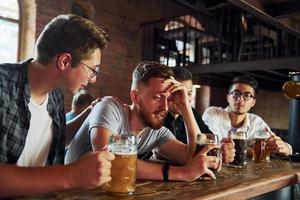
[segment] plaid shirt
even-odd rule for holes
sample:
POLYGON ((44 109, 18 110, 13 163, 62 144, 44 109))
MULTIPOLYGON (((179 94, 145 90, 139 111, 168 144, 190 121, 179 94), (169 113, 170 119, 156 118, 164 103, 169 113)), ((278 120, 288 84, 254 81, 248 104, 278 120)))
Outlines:
MULTIPOLYGON (((27 75, 27 66, 33 60, 31 59, 20 63, 12 64, 1 64, 0 67, 0 139, 0 163, 4 163, 15 164, 20 156, 24 148, 30 124, 31 114, 29 110, 28 105, 30 98, 30 90, 27 75)), ((48 112, 53 121, 53 128, 52 132, 53 136, 53 140, 50 149, 46 165, 63 164, 64 159, 65 137, 65 120, 62 90, 57 89, 49 92, 49 101, 47 107, 48 112)))

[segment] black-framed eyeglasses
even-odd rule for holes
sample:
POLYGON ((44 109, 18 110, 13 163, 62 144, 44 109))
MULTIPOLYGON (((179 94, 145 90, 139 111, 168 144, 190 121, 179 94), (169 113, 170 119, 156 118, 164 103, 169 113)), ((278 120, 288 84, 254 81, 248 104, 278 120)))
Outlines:
POLYGON ((239 100, 241 97, 242 95, 244 99, 246 101, 247 101, 251 99, 251 98, 255 99, 255 97, 249 92, 245 92, 243 93, 237 90, 233 90, 235 91, 230 92, 230 96, 231 94, 232 96, 235 100, 239 100))
POLYGON ((100 65, 96 65, 95 69, 94 69, 91 67, 90 67, 84 63, 82 62, 78 62, 81 64, 86 67, 93 72, 91 73, 93 74, 91 74, 89 79, 91 79, 95 77, 100 71, 100 67, 102 67, 100 65))

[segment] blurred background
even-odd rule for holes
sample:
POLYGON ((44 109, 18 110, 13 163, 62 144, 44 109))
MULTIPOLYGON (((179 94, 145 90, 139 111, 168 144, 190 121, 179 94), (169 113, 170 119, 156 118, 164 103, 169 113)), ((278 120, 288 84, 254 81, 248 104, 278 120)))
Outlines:
MULTIPOLYGON (((281 90, 283 85, 289 78, 288 73, 292 71, 300 71, 300 0, 160 0, 16 0, 0 0, 0 62, 16 62, 34 56, 34 42, 46 23, 59 14, 70 13, 76 14, 91 20, 108 32, 111 41, 107 49, 102 52, 102 68, 95 84, 88 87, 89 92, 95 97, 102 97, 108 95, 115 95, 126 102, 130 103, 129 95, 132 69, 142 60, 155 60, 172 67, 186 67, 192 71, 195 85, 193 105, 201 113, 210 105, 226 107, 226 94, 230 80, 235 76, 245 74, 254 76, 258 80, 260 88, 257 98, 257 103, 252 112, 261 116, 275 131, 285 138, 289 125, 289 100, 284 97, 281 90)), ((65 99, 66 113, 70 108, 73 94, 65 93, 65 99)))

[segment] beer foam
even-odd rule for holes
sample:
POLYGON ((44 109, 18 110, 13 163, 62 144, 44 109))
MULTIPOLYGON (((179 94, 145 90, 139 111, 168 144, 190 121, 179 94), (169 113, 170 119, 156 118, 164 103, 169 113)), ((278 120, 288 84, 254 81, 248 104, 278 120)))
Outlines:
POLYGON ((138 153, 136 152, 112 152, 116 155, 127 156, 133 155, 136 155, 138 153))
POLYGON ((216 144, 217 142, 210 138, 208 138, 206 134, 198 134, 196 140, 197 140, 196 143, 199 144, 216 144))
POLYGON ((236 132, 232 134, 230 134, 230 136, 233 140, 234 139, 244 140, 247 139, 244 133, 245 132, 236 132))
POLYGON ((269 137, 268 136, 264 136, 258 135, 260 136, 255 136, 254 139, 260 139, 265 140, 269 137))
POLYGON ((115 154, 122 155, 130 155, 137 154, 137 150, 135 146, 134 145, 130 146, 124 145, 109 145, 109 147, 108 147, 111 152, 115 154))

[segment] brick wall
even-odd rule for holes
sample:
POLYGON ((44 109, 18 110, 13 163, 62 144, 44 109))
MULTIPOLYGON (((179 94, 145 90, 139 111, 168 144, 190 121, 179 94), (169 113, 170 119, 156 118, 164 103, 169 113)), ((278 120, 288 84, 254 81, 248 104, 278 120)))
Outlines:
MULTIPOLYGON (((94 85, 89 86, 89 91, 95 96, 115 95, 127 102, 130 102, 129 94, 131 81, 131 73, 136 64, 142 60, 142 31, 139 24, 156 20, 170 16, 174 16, 185 12, 185 8, 175 3, 171 0, 85 0, 94 6, 95 14, 95 23, 104 29, 109 33, 111 40, 109 47, 102 52, 102 64, 103 68, 94 85)), ((280 93, 266 92, 259 92, 258 103, 253 111, 265 119, 270 126, 275 128, 284 129, 288 129, 288 101, 284 99, 280 93), (280 107, 280 109, 273 109, 276 108, 280 107)), ((36 27, 35 36, 39 35, 45 24, 49 22, 52 18, 59 14, 70 13, 72 0, 36 0, 35 5, 33 0, 29 0, 27 7, 37 8, 37 14, 30 17, 30 19, 36 19, 36 27)), ((223 106, 226 97, 221 90, 212 88, 211 103, 218 106, 223 106)), ((72 94, 65 93, 65 98, 66 112, 70 109, 72 94)))
POLYGON ((283 129, 287 130, 289 125, 289 100, 285 98, 281 92, 274 92, 262 90, 260 90, 257 95, 257 102, 255 106, 252 111, 256 114, 257 114, 263 118, 266 122, 268 124, 273 128, 279 129, 283 129))
MULTIPOLYGON (((125 101, 130 103, 129 93, 130 89, 132 71, 136 64, 142 61, 142 31, 140 24, 142 23, 159 19, 169 16, 173 16, 185 12, 184 8, 170 0, 97 0, 89 1, 94 7, 95 13, 95 23, 97 24, 109 33, 111 41, 107 49, 102 52, 102 66, 103 66, 95 84, 87 87, 94 97, 98 96, 115 95, 125 101)), ((54 16, 65 13, 70 13, 71 7, 71 0, 37 0, 36 29, 36 36, 38 36, 42 30, 45 24, 49 22, 54 16)), ((70 110, 72 95, 65 92, 65 101, 66 111, 70 110)))

